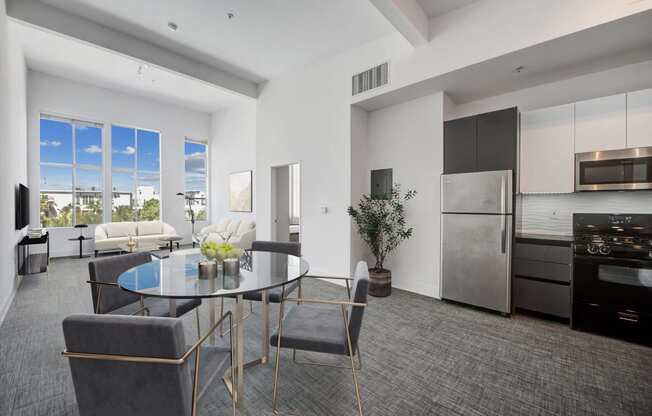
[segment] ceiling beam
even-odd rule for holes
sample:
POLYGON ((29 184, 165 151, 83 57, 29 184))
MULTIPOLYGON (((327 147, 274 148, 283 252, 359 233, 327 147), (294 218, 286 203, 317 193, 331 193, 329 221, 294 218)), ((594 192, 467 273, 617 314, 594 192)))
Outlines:
POLYGON ((425 44, 429 41, 429 19, 417 0, 369 0, 407 40, 415 47, 425 44))
POLYGON ((12 18, 36 26, 68 36, 132 58, 137 62, 145 62, 171 70, 211 84, 220 88, 252 98, 257 98, 257 85, 230 72, 208 65, 129 35, 98 24, 89 20, 76 16, 35 0, 9 0, 7 4, 7 14, 12 18))

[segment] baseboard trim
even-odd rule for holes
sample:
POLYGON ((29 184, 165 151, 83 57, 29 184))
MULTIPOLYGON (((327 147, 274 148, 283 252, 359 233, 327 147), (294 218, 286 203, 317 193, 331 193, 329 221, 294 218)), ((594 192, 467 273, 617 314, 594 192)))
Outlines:
POLYGON ((9 310, 12 304, 14 299, 17 292, 17 287, 14 287, 14 288, 7 299, 5 303, 0 310, 0 326, 2 325, 9 310))

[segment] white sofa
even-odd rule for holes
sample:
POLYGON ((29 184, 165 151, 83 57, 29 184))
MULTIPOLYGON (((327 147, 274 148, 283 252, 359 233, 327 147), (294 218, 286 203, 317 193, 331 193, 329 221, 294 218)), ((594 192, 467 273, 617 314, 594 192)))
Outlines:
POLYGON ((173 227, 166 223, 158 221, 147 221, 145 222, 116 222, 104 224, 98 224, 95 228, 95 255, 100 251, 110 251, 119 250, 118 245, 126 243, 130 235, 140 242, 160 242, 162 237, 167 236, 177 236, 176 230, 173 227))
POLYGON ((200 231, 199 236, 200 241, 204 239, 207 241, 214 241, 219 243, 228 242, 237 246, 243 249, 250 249, 252 244, 256 237, 256 225, 254 221, 246 220, 237 220, 223 219, 217 224, 205 227, 200 231))

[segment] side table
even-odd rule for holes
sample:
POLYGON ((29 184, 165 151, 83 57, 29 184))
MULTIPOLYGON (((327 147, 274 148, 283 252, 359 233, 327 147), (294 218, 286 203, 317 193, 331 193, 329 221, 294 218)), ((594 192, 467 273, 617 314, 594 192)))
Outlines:
POLYGON ((83 242, 86 241, 95 239, 92 237, 86 237, 82 235, 79 236, 74 238, 70 238, 67 240, 72 241, 78 241, 79 243, 79 258, 89 257, 91 256, 84 256, 83 253, 83 242))

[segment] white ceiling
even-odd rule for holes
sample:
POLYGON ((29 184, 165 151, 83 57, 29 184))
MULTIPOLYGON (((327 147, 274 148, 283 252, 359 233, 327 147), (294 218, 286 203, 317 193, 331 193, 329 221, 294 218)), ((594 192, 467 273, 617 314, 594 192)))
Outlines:
POLYGON ((425 12, 430 18, 442 15, 451 11, 468 5, 479 0, 417 0, 425 12))
POLYGON ((505 93, 619 67, 652 60, 652 11, 647 11, 594 27, 450 72, 376 96, 358 101, 357 105, 371 111, 439 91, 445 91, 455 103, 462 104, 505 93), (519 65, 524 67, 521 72, 514 71, 519 65))
POLYGON ((137 74, 141 63, 130 57, 85 42, 27 24, 10 20, 10 30, 20 42, 25 54, 27 65, 31 69, 109 89, 115 90, 204 112, 209 112, 246 102, 252 99, 208 83, 162 68, 150 65, 143 66, 142 75, 137 74))
POLYGON ((257 83, 274 77, 294 67, 308 63, 320 57, 358 46, 392 32, 394 28, 368 0, 118 0, 39 0, 45 3, 119 31, 123 32, 257 83), (167 25, 171 20, 179 26, 175 33, 168 29, 167 25), (233 19, 226 18, 229 12, 235 13, 233 19))

